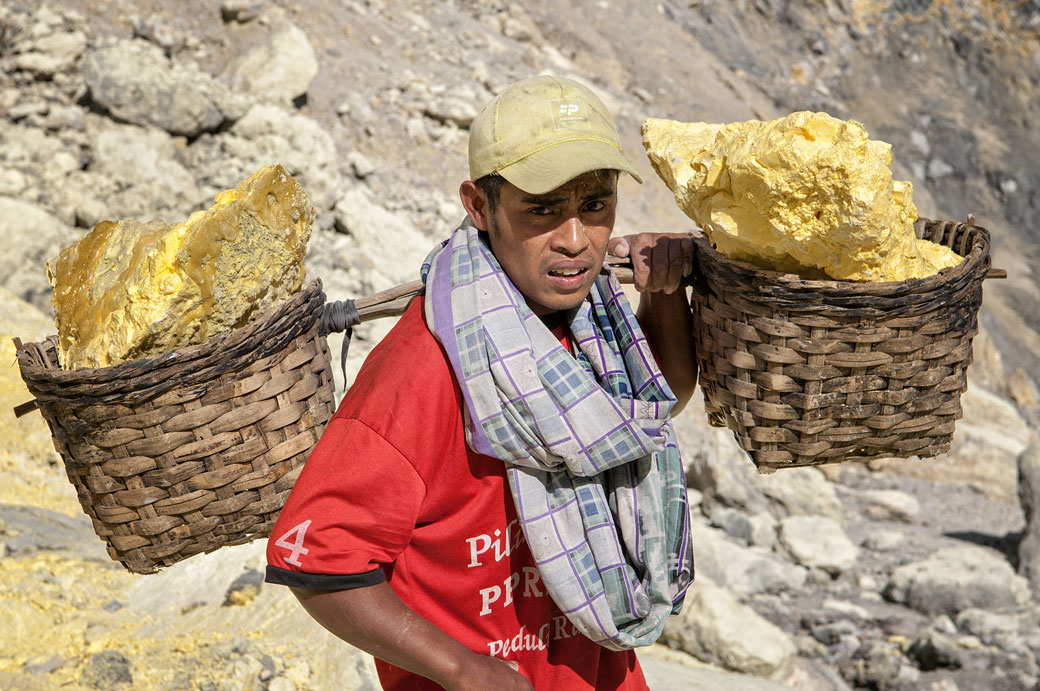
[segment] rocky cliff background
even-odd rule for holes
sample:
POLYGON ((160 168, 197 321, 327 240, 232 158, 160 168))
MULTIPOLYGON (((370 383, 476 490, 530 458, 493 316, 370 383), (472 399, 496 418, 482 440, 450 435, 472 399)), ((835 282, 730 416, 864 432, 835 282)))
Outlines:
MULTIPOLYGON (((460 220, 457 186, 466 175, 466 130, 481 104, 513 80, 545 71, 581 79, 595 88, 617 117, 624 144, 647 182, 623 181, 618 232, 690 228, 640 151, 639 126, 645 116, 721 122, 775 117, 809 108, 864 122, 872 137, 892 143, 898 178, 911 180, 922 216, 959 220, 972 213, 993 235, 994 265, 1009 270, 1008 280, 987 282, 970 381, 952 452, 941 458, 793 470, 760 477, 726 431, 710 429, 696 404, 677 421, 690 473, 698 577, 683 613, 641 657, 653 689, 1035 689, 1040 681, 1040 449, 1037 440, 1040 358, 1040 187, 1040 2, 820 0, 501 2, 496 0, 293 2, 278 0, 66 0, 61 3, 7 0, 0 4, 0 346, 0 603, 0 687, 19 689, 377 689, 371 662, 312 623, 284 589, 262 585, 263 543, 219 550, 147 577, 130 575, 109 560, 78 505, 38 414, 16 420, 10 410, 30 397, 18 378, 11 337, 34 341, 53 332, 44 261, 102 219, 181 220, 263 164, 281 162, 303 184, 318 212, 307 265, 333 299, 358 297, 413 279, 422 256, 460 220)), ((349 358, 348 379, 391 319, 360 327, 349 358)))

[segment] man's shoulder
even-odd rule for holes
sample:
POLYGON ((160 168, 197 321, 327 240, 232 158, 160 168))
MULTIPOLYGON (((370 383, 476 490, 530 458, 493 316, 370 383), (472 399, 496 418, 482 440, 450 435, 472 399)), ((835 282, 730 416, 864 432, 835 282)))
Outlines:
POLYGON ((454 387, 453 374, 443 349, 426 324, 422 296, 417 296, 410 304, 394 326, 370 352, 347 394, 347 400, 354 397, 375 398, 385 394, 398 399, 402 393, 421 398, 436 394, 449 394, 454 387))
POLYGON ((363 368, 377 367, 381 368, 394 367, 396 374, 401 375, 417 370, 422 366, 441 364, 447 368, 447 362, 443 349, 426 324, 423 295, 419 295, 412 300, 395 325, 373 349, 367 358, 363 368))
POLYGON ((338 419, 354 419, 388 442, 419 469, 427 467, 434 458, 431 453, 461 433, 461 395, 443 350, 425 323, 422 299, 416 298, 391 330, 370 353, 340 404, 336 414, 338 419))

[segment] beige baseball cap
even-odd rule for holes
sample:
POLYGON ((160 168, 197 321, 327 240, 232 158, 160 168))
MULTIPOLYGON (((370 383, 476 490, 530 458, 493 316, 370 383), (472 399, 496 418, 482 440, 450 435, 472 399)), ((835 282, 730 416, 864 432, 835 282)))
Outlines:
POLYGON ((470 179, 475 180, 495 172, 522 190, 531 194, 545 194, 577 176, 596 169, 614 169, 626 172, 641 183, 641 178, 622 154, 613 118, 601 101, 590 89, 573 80, 552 76, 540 76, 513 83, 487 104, 471 125, 469 144, 470 179))

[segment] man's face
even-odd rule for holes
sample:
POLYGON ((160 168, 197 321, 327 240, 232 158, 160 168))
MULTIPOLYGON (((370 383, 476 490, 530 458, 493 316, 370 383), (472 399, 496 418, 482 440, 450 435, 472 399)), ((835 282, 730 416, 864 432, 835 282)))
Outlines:
POLYGON ((507 274, 535 313, 539 315, 575 307, 585 299, 600 271, 615 219, 617 196, 615 171, 594 171, 580 176, 547 193, 539 195, 528 194, 507 181, 501 188, 498 207, 488 226, 491 249, 507 274))

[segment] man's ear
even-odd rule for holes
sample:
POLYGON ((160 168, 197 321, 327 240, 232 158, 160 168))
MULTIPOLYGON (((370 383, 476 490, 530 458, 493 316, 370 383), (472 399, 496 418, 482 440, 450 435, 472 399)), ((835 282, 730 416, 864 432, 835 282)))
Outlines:
POLYGON ((489 227, 488 217, 489 207, 486 195, 473 181, 467 180, 461 184, 459 191, 461 201, 469 217, 477 229, 481 231, 487 231, 489 227))

